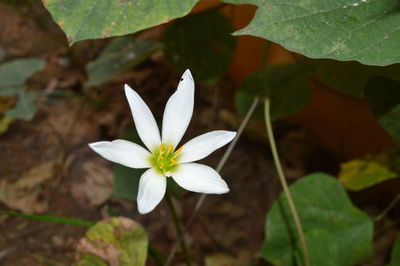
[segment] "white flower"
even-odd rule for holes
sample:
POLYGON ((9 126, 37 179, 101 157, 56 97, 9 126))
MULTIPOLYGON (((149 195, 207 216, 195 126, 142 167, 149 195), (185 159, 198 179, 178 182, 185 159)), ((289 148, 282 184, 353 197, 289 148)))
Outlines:
POLYGON ((165 193, 168 177, 172 177, 176 183, 185 189, 196 192, 218 194, 227 193, 229 189, 226 183, 215 170, 208 166, 193 162, 204 158, 217 149, 230 142, 236 136, 235 132, 219 130, 207 133, 194 138, 176 149, 188 126, 192 116, 194 104, 194 82, 190 70, 185 70, 177 89, 168 101, 164 111, 161 136, 153 115, 148 107, 138 94, 127 85, 125 85, 125 93, 130 106, 136 128, 140 137, 147 149, 126 140, 102 141, 89 144, 92 149, 106 159, 133 168, 149 168, 140 178, 137 200, 139 213, 144 214, 153 210, 162 199, 165 193))

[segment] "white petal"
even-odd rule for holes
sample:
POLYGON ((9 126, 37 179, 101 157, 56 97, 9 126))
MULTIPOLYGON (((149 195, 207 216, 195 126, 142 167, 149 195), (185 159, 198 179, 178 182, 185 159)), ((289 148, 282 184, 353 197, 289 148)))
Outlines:
POLYGON ((148 149, 152 151, 156 148, 158 148, 161 143, 160 133, 156 122, 153 115, 147 105, 137 93, 127 85, 125 85, 125 92, 132 114, 136 128, 141 139, 148 149))
POLYGON ((113 162, 118 163, 125 166, 133 168, 147 168, 151 167, 151 166, 148 160, 151 155, 146 149, 136 144, 129 141, 117 139, 113 141, 102 141, 88 144, 92 149, 104 158, 113 162))
POLYGON ((226 183, 214 169, 208 166, 200 164, 192 163, 187 164, 180 164, 176 172, 172 172, 172 177, 176 183, 185 189, 190 191, 202 193, 215 194, 221 194, 229 192, 229 189, 226 183))
POLYGON ((158 173, 152 168, 143 173, 139 182, 139 187, 137 199, 139 213, 145 214, 153 210, 157 206, 164 196, 166 189, 167 184, 166 177, 158 173))
POLYGON ((179 158, 179 163, 184 163, 196 161, 204 158, 216 150, 230 142, 235 136, 236 132, 220 130, 203 134, 199 136, 194 138, 183 145, 181 156, 179 158))
POLYGON ((170 97, 167 103, 164 111, 162 127, 162 142, 168 145, 172 145, 176 147, 184 134, 188 126, 191 119, 193 113, 194 99, 194 83, 193 78, 189 70, 186 70, 183 75, 177 89, 174 94, 170 97))

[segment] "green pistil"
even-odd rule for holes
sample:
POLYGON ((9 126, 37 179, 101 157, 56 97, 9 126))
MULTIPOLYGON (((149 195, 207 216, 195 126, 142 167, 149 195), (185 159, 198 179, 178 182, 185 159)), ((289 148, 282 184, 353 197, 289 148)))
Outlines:
POLYGON ((160 173, 168 177, 170 176, 172 172, 176 170, 178 166, 177 164, 178 158, 179 160, 179 155, 183 147, 183 145, 181 148, 174 152, 174 146, 170 145, 161 144, 159 148, 160 149, 155 150, 150 158, 150 162, 154 169, 155 169, 160 173))

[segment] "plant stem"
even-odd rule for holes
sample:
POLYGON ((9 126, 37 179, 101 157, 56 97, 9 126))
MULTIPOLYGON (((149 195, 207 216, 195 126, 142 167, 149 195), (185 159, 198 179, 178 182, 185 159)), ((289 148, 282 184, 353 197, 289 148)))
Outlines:
POLYGON ((266 128, 272 154, 279 178, 289 205, 290 211, 292 215, 296 228, 300 240, 300 244, 302 248, 304 258, 304 263, 306 266, 310 266, 307 245, 305 240, 304 233, 301 222, 299 217, 293 200, 285 178, 285 177, 280 161, 277 150, 272 128, 271 118, 270 111, 270 103, 268 97, 265 101, 264 109, 266 128))
MULTIPOLYGON (((220 172, 225 164, 230 155, 243 132, 247 125, 259 102, 259 98, 255 97, 244 118, 239 126, 238 131, 235 137, 229 145, 223 156, 219 162, 216 169, 217 172, 220 172)), ((207 195, 208 194, 202 194, 197 201, 194 209, 185 226, 184 231, 185 231, 189 228, 195 217, 202 205, 207 195)), ((168 266, 171 262, 175 254, 177 247, 177 243, 175 243, 172 248, 165 264, 163 265, 168 266)))
POLYGON ((182 228, 179 218, 177 214, 176 209, 173 202, 169 192, 167 190, 166 195, 166 201, 172 215, 177 234, 183 253, 185 261, 187 266, 191 266, 191 263, 189 254, 187 246, 182 228))
POLYGON ((398 194, 390 204, 377 216, 376 216, 374 220, 376 221, 380 221, 383 217, 385 217, 390 210, 395 206, 400 199, 400 194, 398 194))
MULTIPOLYGON (((216 171, 219 173, 222 169, 230 155, 237 143, 244 130, 254 111, 257 105, 258 105, 259 99, 257 96, 253 101, 246 114, 238 129, 238 131, 235 137, 232 141, 223 155, 216 168, 216 171)), ((189 227, 203 203, 207 195, 208 194, 202 194, 197 202, 193 211, 185 226, 185 229, 189 227)))

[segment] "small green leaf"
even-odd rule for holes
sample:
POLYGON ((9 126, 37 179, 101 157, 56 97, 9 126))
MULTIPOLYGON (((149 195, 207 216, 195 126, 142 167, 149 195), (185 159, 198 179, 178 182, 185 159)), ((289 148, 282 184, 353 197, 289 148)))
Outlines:
POLYGON ((34 115, 37 109, 36 102, 36 97, 33 93, 25 91, 25 81, 34 73, 43 68, 45 60, 38 58, 30 58, 28 59, 19 59, 0 65, 0 96, 18 96, 18 100, 14 107, 6 111, 5 114, 10 117, 19 119, 30 120, 34 115))
MULTIPOLYGON (((372 254, 372 244, 373 222, 368 216, 353 206, 342 186, 336 179, 328 175, 320 173, 314 173, 303 178, 289 187, 301 220, 309 250, 310 260, 314 262, 323 261, 323 254, 327 255, 326 260, 331 260, 329 264, 325 263, 321 264, 315 263, 310 265, 334 265, 341 266, 352 265, 362 262, 372 254)), ((278 200, 274 203, 267 216, 266 227, 266 237, 259 255, 275 265, 295 265, 294 256, 301 254, 301 248, 298 244, 297 234, 286 198, 282 192, 278 200)))
POLYGON ((81 256, 75 265, 83 266, 84 265, 120 265, 143 266, 145 265, 147 256, 148 240, 146 232, 141 225, 130 219, 122 217, 114 217, 97 223, 86 232, 86 237, 81 239, 77 247, 77 252, 81 256))
POLYGON ((374 115, 380 124, 393 138, 397 143, 400 143, 400 81, 397 81, 382 77, 374 77, 368 81, 365 87, 365 99, 368 105, 374 115))
MULTIPOLYGON (((308 85, 310 76, 310 71, 302 64, 292 65, 286 65, 268 66, 256 72, 245 80, 241 85, 235 96, 235 101, 239 114, 244 115, 247 111, 252 101, 256 96, 267 97, 271 100, 271 116, 272 120, 277 120, 294 113, 306 107, 311 99, 311 87, 308 85)), ((255 113, 255 119, 263 119, 263 111, 261 106, 255 113)))
POLYGON ((22 86, 25 82, 27 78, 28 78, 34 73, 38 71, 44 67, 45 60, 38 58, 29 58, 25 59, 19 59, 4 63, 0 65, 0 90, 9 87, 18 87, 22 86))
POLYGON ((145 41, 135 40, 130 35, 125 37, 117 38, 110 43, 98 57, 87 65, 86 70, 88 74, 88 79, 85 84, 85 87, 97 86, 109 80, 113 76, 139 64, 148 58, 152 53, 161 48, 161 44, 159 43, 145 41))
POLYGON ((231 34, 233 28, 226 17, 216 10, 211 10, 196 14, 177 20, 166 32, 164 37, 166 58, 173 66, 182 71, 188 68, 197 75, 194 78, 211 83, 216 83, 225 73, 234 55, 236 44, 236 40, 231 34))
POLYGON ((160 24, 165 23, 175 18, 186 15, 192 8, 198 0, 183 0, 179 1, 169 0, 108 0, 96 1, 84 0, 80 1, 72 0, 45 0, 44 4, 51 14, 53 18, 66 34, 70 43, 74 43, 81 40, 104 38, 129 34, 160 24))
POLYGON ((355 159, 341 164, 341 169, 339 175, 340 182, 348 189, 358 191, 397 177, 400 175, 400 148, 393 148, 384 150, 376 154, 370 154, 360 159, 355 159))
POLYGON ((18 94, 18 100, 15 106, 5 112, 6 115, 17 119, 29 120, 32 119, 37 110, 36 99, 36 95, 32 93, 28 92, 24 90, 20 90, 18 94))
POLYGON ((390 258, 390 263, 385 266, 396 266, 400 265, 400 239, 399 235, 396 239, 394 244, 392 250, 390 258))
POLYGON ((260 1, 259 6, 253 19, 249 25, 236 33, 256 36, 276 42, 290 50, 300 53, 312 58, 328 58, 340 60, 355 60, 364 64, 377 65, 387 65, 400 62, 400 37, 399 33, 400 17, 398 0, 331 0, 327 1, 313 0, 304 1, 296 0, 270 0, 268 1, 260 1))

